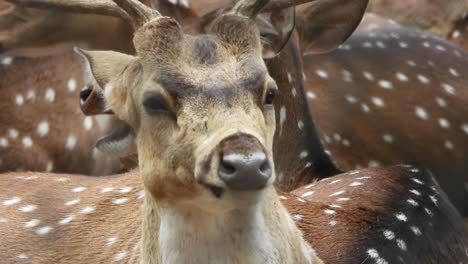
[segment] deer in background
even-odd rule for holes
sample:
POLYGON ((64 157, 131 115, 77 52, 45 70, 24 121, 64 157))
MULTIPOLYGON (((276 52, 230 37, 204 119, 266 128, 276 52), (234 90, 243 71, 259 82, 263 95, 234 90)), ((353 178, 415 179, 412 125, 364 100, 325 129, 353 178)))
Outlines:
MULTIPOLYGON (((464 19, 468 10, 468 2, 465 0, 415 0, 411 1, 389 0, 375 0, 370 2, 368 11, 387 17, 391 18, 403 25, 440 35, 458 44, 466 41, 466 21, 464 19)), ((466 49, 466 45, 461 47, 466 49)))
MULTIPOLYGON (((0 176, 0 193, 9 197, 2 201, 2 236, 0 256, 9 262, 30 261, 34 263, 106 263, 110 261, 137 263, 320 263, 321 259, 333 259, 336 253, 333 249, 317 253, 305 242, 280 200, 289 201, 298 210, 319 209, 326 215, 356 217, 373 228, 395 226, 394 221, 408 222, 407 213, 416 221, 433 220, 431 224, 439 233, 429 227, 416 227, 421 233, 418 250, 412 251, 412 246, 405 243, 402 233, 387 234, 388 238, 353 240, 353 248, 359 247, 363 252, 349 251, 351 244, 337 241, 335 249, 341 250, 339 256, 346 263, 359 259, 363 262, 385 263, 398 257, 403 261, 420 260, 465 261, 466 238, 460 217, 428 173, 411 167, 371 169, 337 176, 326 180, 330 185, 352 179, 358 183, 345 184, 355 187, 370 183, 372 195, 374 188, 381 190, 375 202, 358 203, 367 214, 359 215, 336 209, 341 205, 310 204, 305 199, 313 196, 314 184, 303 187, 309 191, 296 198, 278 196, 272 185, 275 178, 275 163, 273 157, 273 139, 276 125, 274 104, 276 89, 291 89, 275 82, 262 58, 276 53, 284 47, 275 42, 289 40, 289 34, 280 38, 263 31, 271 32, 272 25, 264 20, 256 25, 251 18, 260 16, 279 19, 276 28, 292 30, 291 2, 271 1, 241 1, 215 21, 209 34, 194 36, 185 35, 176 21, 133 1, 118 1, 118 8, 124 9, 136 30, 134 40, 137 56, 110 51, 78 51, 96 84, 86 100, 96 93, 103 94, 102 100, 84 101, 95 112, 110 110, 129 125, 127 133, 137 146, 139 158, 139 171, 118 176, 101 178, 46 174, 11 174, 0 176), (398 207, 405 188, 412 188, 418 183, 414 200, 433 214, 414 206, 398 207), (19 196, 16 191, 27 189, 31 180, 37 182, 27 195, 19 196), (381 248, 374 244, 393 241, 397 246, 381 248), (437 201, 428 203, 428 189, 437 201), (32 229, 18 233, 15 228, 32 229), (42 187, 47 187, 46 199, 42 187)), ((286 59, 301 59, 296 40, 288 42, 286 49, 290 56, 282 55, 269 62, 268 69, 282 75, 276 65, 286 59)), ((330 26, 329 42, 321 42, 328 48, 344 40, 355 28, 349 25, 346 32, 330 26)), ((344 18, 352 24, 361 17, 367 1, 355 1, 344 18)), ((102 6, 84 5, 78 2, 66 2, 63 8, 74 6, 75 10, 85 12, 99 12, 102 6)), ((358 196, 359 192, 343 190, 325 194, 338 202, 353 202, 342 194, 358 196)), ((310 221, 310 216, 294 215, 297 221, 310 221)), ((311 232, 325 229, 305 224, 311 232)), ((286 130, 293 128, 284 121, 279 127, 286 130)), ((331 21, 316 13, 325 25, 331 21)), ((108 2, 107 9, 117 8, 114 2, 108 2)), ((343 4, 336 1, 332 7, 338 10, 343 4)), ((328 1, 318 1, 316 5, 329 5, 328 1)), ((345 224, 356 227, 357 220, 345 224)), ((326 229, 334 229, 330 223, 326 229)))
MULTIPOLYGON (((355 34, 337 50, 326 55, 306 54, 304 58, 307 97, 311 111, 316 114, 316 122, 325 146, 339 167, 344 170, 373 166, 388 165, 402 162, 415 164, 431 170, 453 202, 463 215, 468 216, 468 206, 466 199, 468 195, 466 171, 468 171, 468 121, 466 117, 468 100, 467 81, 463 74, 468 68, 465 52, 447 41, 429 34, 412 31, 393 23, 386 23, 382 19, 379 28, 357 30, 355 34)), ((375 22, 378 17, 370 16, 363 21, 369 20, 375 22)))
MULTIPOLYGON (((118 159, 103 155, 94 147, 96 139, 100 138, 111 128, 119 127, 119 123, 110 116, 85 117, 80 110, 78 95, 83 88, 82 93, 86 94, 88 80, 82 80, 82 71, 78 60, 72 50, 72 46, 89 47, 96 49, 110 49, 131 54, 135 52, 131 42, 132 28, 120 18, 88 14, 74 14, 51 10, 35 9, 19 4, 13 4, 0 0, 0 46, 4 53, 0 55, 0 86, 3 92, 0 102, 2 113, 0 117, 2 125, 0 129, 0 171, 20 171, 24 170, 88 174, 93 175, 107 175, 117 173, 123 169, 118 159)), ((187 18, 192 12, 184 6, 176 6, 161 0, 157 5, 168 15, 187 18)), ((133 166, 134 162, 125 158, 125 165, 133 166)))

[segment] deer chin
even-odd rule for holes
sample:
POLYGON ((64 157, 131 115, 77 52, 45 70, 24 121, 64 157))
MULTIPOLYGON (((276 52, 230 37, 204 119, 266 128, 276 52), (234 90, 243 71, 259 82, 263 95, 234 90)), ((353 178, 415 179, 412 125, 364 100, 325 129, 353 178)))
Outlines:
POLYGON ((116 157, 123 158, 137 154, 137 149, 135 141, 135 132, 128 124, 123 124, 112 131, 112 133, 99 139, 96 143, 96 148, 107 155, 111 155, 116 157))

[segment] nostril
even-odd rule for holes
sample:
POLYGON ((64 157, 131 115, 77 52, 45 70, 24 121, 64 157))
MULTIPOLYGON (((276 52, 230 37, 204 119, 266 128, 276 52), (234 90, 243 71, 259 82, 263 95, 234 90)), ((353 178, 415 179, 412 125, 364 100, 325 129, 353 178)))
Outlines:
POLYGON ((87 86, 83 88, 80 92, 80 98, 81 104, 85 103, 87 99, 88 99, 92 92, 92 88, 91 86, 87 86))
POLYGON ((271 170, 270 166, 268 161, 266 161, 262 163, 259 169, 261 173, 269 173, 271 170))
POLYGON ((234 174, 236 172, 236 168, 230 163, 227 161, 223 159, 222 159, 220 163, 220 168, 221 172, 228 174, 234 174))

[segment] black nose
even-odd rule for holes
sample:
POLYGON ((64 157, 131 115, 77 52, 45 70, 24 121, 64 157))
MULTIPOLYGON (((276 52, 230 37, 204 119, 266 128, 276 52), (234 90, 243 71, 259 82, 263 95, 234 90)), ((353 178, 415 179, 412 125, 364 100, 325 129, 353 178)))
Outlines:
POLYGON ((223 154, 220 158, 220 163, 218 173, 219 178, 224 181, 227 186, 232 190, 239 191, 249 191, 263 189, 267 184, 272 175, 272 171, 267 158, 264 152, 256 152, 251 154, 244 154, 230 153, 226 155, 223 154))

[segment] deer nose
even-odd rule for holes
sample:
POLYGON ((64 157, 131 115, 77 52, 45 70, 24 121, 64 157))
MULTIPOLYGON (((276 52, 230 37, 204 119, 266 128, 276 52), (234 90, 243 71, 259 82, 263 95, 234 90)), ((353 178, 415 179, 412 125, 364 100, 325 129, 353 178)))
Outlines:
POLYGON ((242 137, 234 140, 238 142, 229 142, 238 145, 249 146, 242 148, 242 151, 236 151, 228 148, 230 144, 224 144, 223 150, 221 152, 218 170, 218 177, 227 185, 229 189, 236 191, 250 191, 259 190, 267 186, 269 180, 272 176, 272 170, 268 160, 267 156, 260 146, 257 140, 250 138, 246 139, 242 137), (247 140, 251 142, 249 144, 245 144, 247 140))
POLYGON ((87 100, 90 96, 93 90, 94 89, 90 86, 85 86, 80 92, 80 104, 83 105, 87 100))

